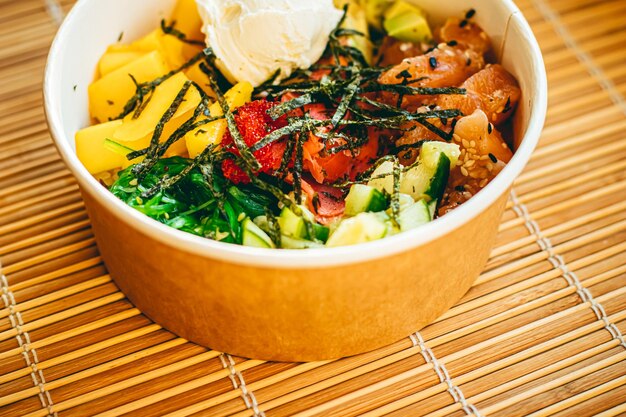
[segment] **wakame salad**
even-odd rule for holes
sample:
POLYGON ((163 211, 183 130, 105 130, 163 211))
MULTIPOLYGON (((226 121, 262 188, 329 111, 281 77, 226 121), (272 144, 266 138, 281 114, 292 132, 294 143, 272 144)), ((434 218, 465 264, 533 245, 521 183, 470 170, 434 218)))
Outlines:
MULTIPOLYGON (((294 64, 286 70, 284 64, 262 83, 239 78, 222 56, 224 46, 210 43, 210 20, 200 0, 178 0, 171 17, 146 36, 131 43, 124 43, 123 35, 101 55, 95 80, 89 87, 90 111, 95 123, 76 133, 76 151, 83 164, 110 192, 133 208, 170 227, 217 241, 267 248, 303 249, 340 246, 372 241, 419 227, 463 204, 496 177, 513 155, 502 135, 522 94, 514 77, 493 60, 489 37, 474 21, 475 11, 470 9, 464 16, 449 18, 440 28, 431 28, 424 10, 405 0, 323 0, 331 8, 319 11, 338 16, 324 35, 323 24, 312 41, 324 43, 311 65, 294 64)), ((282 56, 301 57, 287 44, 280 45, 282 56)), ((294 15, 300 12, 301 0, 294 0, 294 15)), ((258 75, 255 68, 238 68, 258 75)), ((267 31, 275 30, 269 21, 267 31)))

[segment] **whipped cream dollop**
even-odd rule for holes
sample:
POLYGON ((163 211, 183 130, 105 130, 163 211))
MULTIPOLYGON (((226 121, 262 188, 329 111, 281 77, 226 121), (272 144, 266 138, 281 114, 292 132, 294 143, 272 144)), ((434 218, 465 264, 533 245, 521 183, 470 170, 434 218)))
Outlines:
POLYGON ((279 78, 287 77, 297 68, 308 68, 320 58, 324 51, 331 32, 336 26, 341 18, 342 12, 334 7, 332 0, 196 0, 200 15, 203 20, 203 31, 206 35, 207 46, 211 47, 218 59, 218 67, 230 81, 248 81, 256 87, 280 70, 279 78))

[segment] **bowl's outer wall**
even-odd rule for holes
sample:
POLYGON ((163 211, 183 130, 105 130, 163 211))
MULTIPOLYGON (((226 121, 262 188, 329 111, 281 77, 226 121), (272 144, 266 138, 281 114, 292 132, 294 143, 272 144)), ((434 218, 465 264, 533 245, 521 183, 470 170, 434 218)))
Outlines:
POLYGON ((87 192, 82 191, 102 257, 119 287, 140 310, 160 324, 187 339, 212 348, 242 356, 269 360, 296 361, 331 359, 371 350, 401 339, 431 322, 448 309, 467 291, 487 260, 507 198, 506 194, 472 221, 449 234, 427 244, 387 258, 353 265, 318 269, 276 269, 247 267, 188 254, 172 246, 151 240, 104 207, 87 192))

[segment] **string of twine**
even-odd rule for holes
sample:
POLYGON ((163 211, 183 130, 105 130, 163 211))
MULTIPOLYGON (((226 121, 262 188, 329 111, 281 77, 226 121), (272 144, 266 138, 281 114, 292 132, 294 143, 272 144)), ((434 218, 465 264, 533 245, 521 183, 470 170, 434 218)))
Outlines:
POLYGON ((441 383, 445 383, 448 387, 447 391, 452 397, 455 403, 460 404, 463 411, 468 415, 472 415, 476 417, 483 417, 483 416, 475 405, 468 402, 460 387, 454 384, 445 365, 436 358, 433 351, 427 346, 423 337, 419 332, 416 332, 409 337, 414 347, 420 347, 420 352, 427 364, 431 364, 441 383))
POLYGON ((16 310, 17 304, 13 293, 9 287, 8 281, 5 275, 2 271, 2 265, 0 261, 0 283, 1 293, 0 297, 3 301, 4 307, 8 309, 9 313, 9 319, 12 327, 17 333, 15 337, 21 350, 21 354, 27 367, 30 368, 30 375, 34 385, 38 390, 38 397, 43 408, 47 410, 49 416, 57 417, 57 413, 54 410, 54 404, 50 394, 45 385, 46 383, 42 370, 38 368, 39 361, 36 350, 31 347, 31 339, 29 333, 24 330, 24 321, 20 312, 16 310))
POLYGON ((240 371, 236 370, 234 361, 231 355, 223 352, 219 357, 221 363, 224 369, 226 369, 230 372, 228 376, 232 383, 234 390, 239 389, 244 402, 247 409, 253 411, 253 417, 265 417, 264 412, 260 410, 259 405, 253 392, 248 388, 240 371))

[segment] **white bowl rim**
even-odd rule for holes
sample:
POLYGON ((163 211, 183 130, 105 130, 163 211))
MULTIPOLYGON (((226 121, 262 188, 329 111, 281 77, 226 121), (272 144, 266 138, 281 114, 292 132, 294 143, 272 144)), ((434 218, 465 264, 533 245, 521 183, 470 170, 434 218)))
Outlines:
POLYGON ((541 51, 529 25, 516 5, 510 0, 502 0, 510 14, 510 18, 517 17, 529 44, 533 68, 537 69, 537 82, 534 86, 534 97, 531 115, 523 138, 512 159, 493 181, 468 201, 445 216, 418 228, 376 241, 343 247, 300 250, 270 249, 256 248, 214 241, 171 228, 131 208, 108 191, 90 174, 78 159, 65 136, 60 113, 53 104, 55 100, 52 85, 60 68, 56 63, 69 28, 81 8, 88 7, 89 0, 82 0, 77 3, 66 17, 52 44, 45 69, 44 86, 44 106, 49 129, 63 160, 82 187, 129 226, 164 244, 189 253, 222 261, 247 266, 280 269, 310 269, 343 266, 382 258, 401 253, 446 235, 470 221, 492 204, 509 188, 525 166, 538 142, 545 118, 547 106, 547 80, 541 51))

